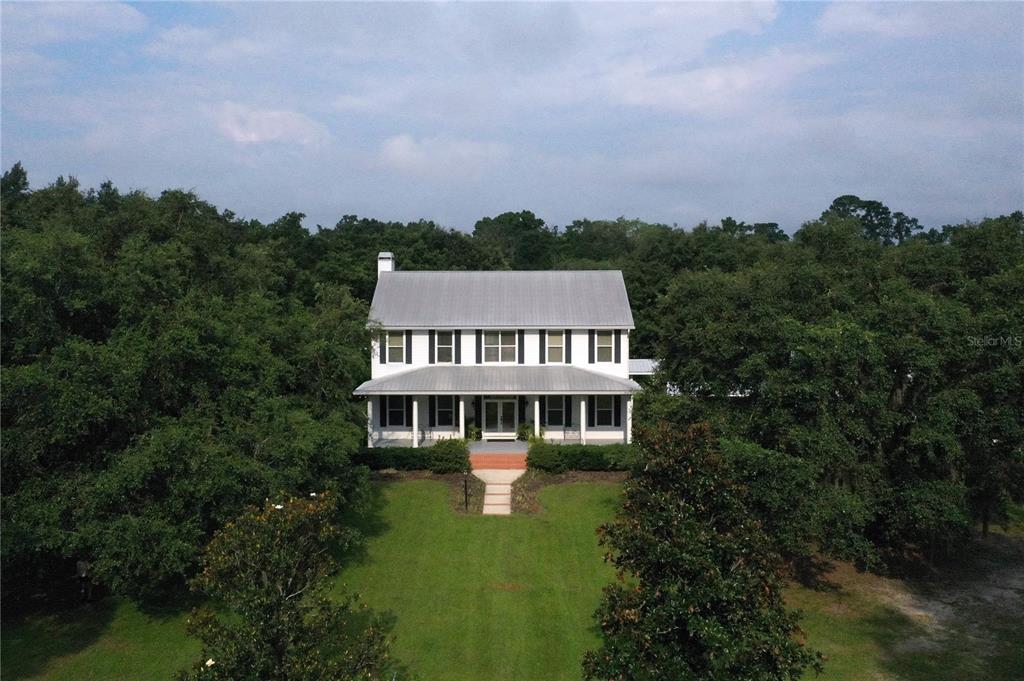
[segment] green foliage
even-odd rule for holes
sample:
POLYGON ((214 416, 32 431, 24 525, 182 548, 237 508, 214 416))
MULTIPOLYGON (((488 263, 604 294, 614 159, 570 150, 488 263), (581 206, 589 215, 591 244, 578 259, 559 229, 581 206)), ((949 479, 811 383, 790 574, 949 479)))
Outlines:
POLYGON ((469 451, 466 441, 461 439, 443 439, 438 441, 430 449, 429 468, 432 472, 441 474, 448 473, 462 473, 470 471, 469 451))
POLYGON ((437 474, 465 472, 469 470, 469 450, 465 440, 457 439, 443 439, 428 447, 381 447, 361 449, 355 458, 356 462, 373 470, 391 469, 402 470, 428 470, 437 474))
POLYGON ((522 422, 517 428, 517 440, 525 442, 530 440, 533 435, 533 423, 529 422, 522 422))
POLYGON ((4 593, 12 603, 65 576, 78 558, 88 559, 105 587, 146 600, 172 594, 195 571, 200 551, 214 531, 248 505, 272 495, 330 488, 352 505, 358 502, 365 477, 348 461, 365 436, 365 411, 350 394, 369 374, 368 304, 337 284, 314 281, 299 267, 311 238, 291 216, 269 226, 238 220, 185 192, 169 191, 154 199, 139 193, 121 194, 109 184, 84 193, 72 179, 30 192, 19 165, 4 176, 2 265, 4 281, 0 342, 4 372, 2 505, 7 539, 3 545, 4 593))
POLYGON ((813 551, 813 541, 816 536, 815 511, 820 505, 817 493, 815 472, 808 462, 786 454, 765 449, 755 444, 735 439, 723 439, 719 443, 723 460, 732 472, 731 480, 742 490, 748 510, 758 519, 777 552, 786 560, 799 562, 809 560, 813 551))
POLYGON ((760 523, 748 510, 748 499, 743 488, 730 481, 732 471, 715 448, 706 426, 695 426, 683 434, 667 423, 657 432, 640 434, 643 464, 625 484, 623 505, 615 521, 600 528, 601 541, 621 580, 605 589, 604 599, 596 615, 602 634, 602 647, 585 655, 583 666, 586 679, 798 679, 808 667, 818 665, 818 656, 803 646, 796 615, 785 609, 778 575, 780 561, 760 523))
POLYGON ((833 555, 869 565, 919 549, 928 556, 940 556, 964 534, 966 518, 985 527, 1005 513, 1006 503, 1024 494, 1024 406, 1019 399, 1024 387, 1024 315, 1014 301, 1024 298, 1024 217, 1021 213, 948 229, 944 241, 866 234, 863 218, 885 228, 885 210, 867 218, 857 211, 834 210, 821 221, 805 225, 789 244, 777 244, 734 272, 724 267, 679 272, 655 305, 656 355, 662 358, 658 380, 677 389, 678 395, 640 395, 636 412, 639 421, 669 420, 679 425, 707 419, 722 433, 806 462, 815 473, 810 495, 820 500, 813 532, 819 544, 833 555), (947 485, 943 509, 935 507, 939 496, 922 492, 947 485), (917 512, 907 513, 898 506, 910 491, 917 512))
POLYGON ((382 622, 365 611, 354 597, 339 603, 326 598, 330 578, 338 569, 330 550, 350 548, 357 538, 354 532, 335 525, 338 508, 333 495, 312 493, 306 498, 266 503, 261 509, 251 508, 214 535, 203 557, 203 568, 193 582, 194 590, 222 605, 228 612, 221 616, 210 608, 199 609, 189 618, 188 632, 203 641, 202 658, 179 679, 281 680, 334 679, 338 681, 391 678, 388 651, 390 641, 382 622))
POLYGON ((571 470, 592 471, 616 471, 629 470, 638 459, 638 450, 634 445, 618 444, 596 445, 568 444, 554 444, 538 440, 532 440, 529 446, 527 460, 527 467, 554 473, 559 473, 571 470))

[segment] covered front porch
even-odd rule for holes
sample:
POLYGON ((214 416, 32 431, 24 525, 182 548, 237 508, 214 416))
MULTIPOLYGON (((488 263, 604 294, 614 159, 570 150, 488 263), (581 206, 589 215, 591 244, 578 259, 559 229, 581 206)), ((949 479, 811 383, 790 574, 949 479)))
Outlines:
POLYGON ((449 438, 470 439, 472 451, 486 452, 491 446, 496 451, 509 452, 511 447, 526 445, 517 438, 531 436, 553 442, 592 444, 630 443, 632 427, 632 394, 591 395, 494 395, 379 395, 367 400, 367 434, 369 447, 406 446, 412 447, 427 446, 438 440, 449 438))
POLYGON ((633 393, 639 390, 639 385, 629 379, 571 366, 456 366, 449 365, 417 368, 368 381, 359 386, 354 394, 367 397, 367 433, 369 446, 419 446, 444 438, 490 441, 513 441, 520 437, 540 437, 553 442, 618 443, 631 441, 633 393))

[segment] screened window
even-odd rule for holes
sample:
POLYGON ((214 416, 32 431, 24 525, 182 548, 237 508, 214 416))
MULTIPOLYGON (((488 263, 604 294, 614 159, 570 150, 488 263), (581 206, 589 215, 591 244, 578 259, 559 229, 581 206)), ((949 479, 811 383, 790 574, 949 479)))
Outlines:
POLYGON ((484 362, 516 362, 516 332, 512 330, 510 331, 486 331, 484 334, 484 362))
POLYGON ((405 334, 401 331, 392 331, 387 333, 387 361, 393 363, 403 363, 405 360, 405 334))
POLYGON ((547 412, 546 421, 549 426, 564 426, 564 403, 565 401, 563 396, 548 396, 546 399, 547 412))
POLYGON ((387 401, 388 417, 387 421, 390 426, 402 426, 407 425, 405 422, 405 396, 388 396, 387 401))
POLYGON ((449 363, 453 362, 454 352, 454 343, 453 339, 454 335, 452 331, 438 331, 436 334, 436 361, 439 363, 449 363))
POLYGON ((436 399, 436 422, 438 426, 452 426, 454 423, 454 396, 438 396, 436 399))
POLYGON ((596 349, 598 362, 613 362, 613 346, 614 340, 612 331, 597 331, 596 336, 596 349))
POLYGON ((596 402, 595 407, 595 417, 597 426, 609 426, 613 425, 614 398, 610 395, 600 395, 595 397, 596 402))
POLYGON ((564 331, 549 331, 547 334, 547 361, 551 363, 559 363, 564 362, 564 331))

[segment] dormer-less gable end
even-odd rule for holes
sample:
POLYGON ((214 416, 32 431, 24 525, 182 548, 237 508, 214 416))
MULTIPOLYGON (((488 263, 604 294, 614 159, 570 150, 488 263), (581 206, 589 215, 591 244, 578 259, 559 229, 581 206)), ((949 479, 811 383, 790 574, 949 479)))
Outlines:
POLYGON ((616 270, 553 271, 394 271, 380 270, 369 317, 386 328, 414 329, 419 328, 607 328, 632 329, 634 325, 622 273, 616 270))

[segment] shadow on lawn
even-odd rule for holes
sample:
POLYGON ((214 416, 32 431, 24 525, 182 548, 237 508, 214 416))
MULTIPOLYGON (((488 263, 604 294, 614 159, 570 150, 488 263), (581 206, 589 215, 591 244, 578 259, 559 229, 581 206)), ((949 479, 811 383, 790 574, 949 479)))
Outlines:
POLYGON ((336 549, 333 554, 336 560, 343 566, 363 564, 368 560, 367 540, 385 533, 390 527, 384 516, 383 510, 387 503, 384 494, 385 487, 394 483, 386 479, 382 478, 373 481, 368 487, 365 502, 360 508, 346 511, 342 517, 342 524, 359 532, 361 540, 346 550, 336 549))
POLYGON ((106 598, 95 602, 58 610, 54 609, 4 621, 3 626, 2 656, 3 660, 3 679, 19 679, 32 677, 40 673, 52 660, 84 650, 101 638, 113 619, 117 606, 116 599, 106 598))
POLYGON ((984 678, 990 681, 1019 681, 1024 664, 1024 632, 1020 625, 1024 618, 1024 537, 994 532, 988 539, 975 539, 961 551, 957 560, 949 561, 922 577, 909 577, 902 582, 910 603, 903 608, 920 614, 930 625, 908 635, 892 647, 886 647, 885 667, 898 678, 910 681, 934 681, 940 679, 984 678))

